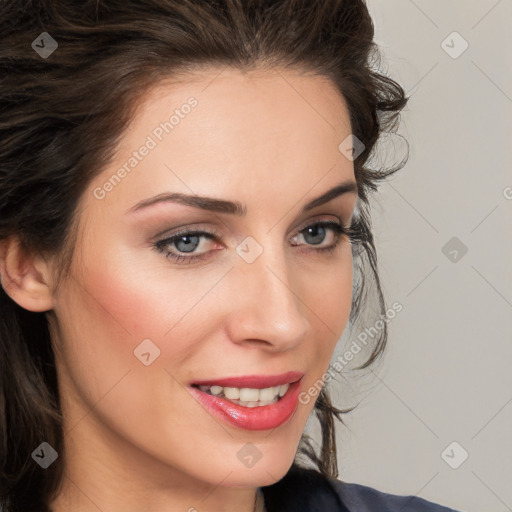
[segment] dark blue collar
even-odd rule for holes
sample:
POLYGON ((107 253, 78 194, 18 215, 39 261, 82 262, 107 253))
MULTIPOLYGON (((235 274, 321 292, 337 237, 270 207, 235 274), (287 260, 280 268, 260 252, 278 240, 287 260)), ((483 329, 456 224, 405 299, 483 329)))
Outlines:
POLYGON ((267 512, 350 512, 342 502, 338 495, 330 484, 327 478, 316 470, 303 468, 293 463, 287 474, 279 481, 269 486, 261 487, 267 512))

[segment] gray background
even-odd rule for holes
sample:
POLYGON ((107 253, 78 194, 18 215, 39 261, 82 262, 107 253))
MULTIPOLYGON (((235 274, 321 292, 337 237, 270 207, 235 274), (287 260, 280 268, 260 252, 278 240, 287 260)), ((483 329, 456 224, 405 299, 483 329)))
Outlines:
MULTIPOLYGON (((369 5, 388 72, 402 84, 411 97, 399 131, 411 144, 408 165, 383 185, 374 200, 373 219, 381 274, 388 306, 398 300, 404 307, 389 324, 389 344, 382 364, 342 389, 344 379, 330 386, 337 406, 348 405, 341 397, 354 391, 361 403, 356 410, 345 416, 346 428, 336 422, 340 478, 393 493, 419 496, 466 512, 512 511, 512 342, 512 170, 512 30, 512 0, 449 1, 445 0, 370 0, 369 5), (445 460, 455 465, 461 462, 465 449, 468 458, 454 470, 445 460), (455 246, 442 250, 451 237, 456 237, 455 246), (453 449, 442 454, 453 441, 459 444, 453 449), (465 40, 469 46, 461 55, 465 40)), ((345 332, 332 360, 351 343, 345 332)), ((318 432, 317 424, 309 421, 307 431, 318 432)))

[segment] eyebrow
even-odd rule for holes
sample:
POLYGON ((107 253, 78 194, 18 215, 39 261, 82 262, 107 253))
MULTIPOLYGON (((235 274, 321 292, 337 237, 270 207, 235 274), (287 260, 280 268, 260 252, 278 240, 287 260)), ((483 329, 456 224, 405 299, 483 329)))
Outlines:
MULTIPOLYGON (((163 193, 140 202, 129 209, 127 213, 133 213, 149 207, 155 204, 165 202, 172 202, 208 211, 239 216, 245 216, 247 212, 247 208, 238 201, 231 201, 193 195, 188 195, 180 193, 163 193)), ((302 212, 306 212, 316 207, 324 204, 346 193, 357 193, 357 185, 355 181, 350 180, 341 183, 303 206, 302 212)))

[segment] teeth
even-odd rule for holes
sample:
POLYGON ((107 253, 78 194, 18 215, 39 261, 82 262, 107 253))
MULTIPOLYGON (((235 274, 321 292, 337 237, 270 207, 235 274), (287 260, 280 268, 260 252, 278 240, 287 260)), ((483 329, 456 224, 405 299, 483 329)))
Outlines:
POLYGON ((278 392, 280 397, 284 396, 284 395, 287 391, 289 387, 289 384, 285 384, 280 386, 279 392, 278 392))
POLYGON ((278 401, 278 397, 275 397, 273 400, 269 401, 250 401, 232 400, 228 400, 231 402, 235 404, 250 408, 255 407, 257 407, 269 405, 276 403, 278 401))
MULTIPOLYGON (((260 392, 258 389, 250 388, 241 388, 239 391, 239 397, 236 398, 238 398, 242 401, 249 402, 256 402, 259 400, 259 396, 260 392)), ((229 395, 225 395, 228 396, 229 399, 229 395)))
POLYGON ((261 401, 271 401, 275 398, 276 394, 275 391, 275 387, 270 387, 272 388, 267 388, 260 390, 259 391, 258 396, 259 394, 258 399, 261 401))
POLYGON ((252 388, 244 388, 213 386, 198 386, 201 391, 225 398, 235 403, 249 408, 273 404, 287 392, 289 388, 289 384, 285 384, 262 389, 252 388))
MULTIPOLYGON (((220 386, 213 386, 210 388, 210 392, 214 395, 218 395, 222 392, 223 388, 220 386)), ((206 388, 208 388, 207 385, 206 388)))
POLYGON ((223 390, 224 396, 229 399, 236 400, 240 399, 240 390, 239 388, 229 387, 224 387, 223 390))

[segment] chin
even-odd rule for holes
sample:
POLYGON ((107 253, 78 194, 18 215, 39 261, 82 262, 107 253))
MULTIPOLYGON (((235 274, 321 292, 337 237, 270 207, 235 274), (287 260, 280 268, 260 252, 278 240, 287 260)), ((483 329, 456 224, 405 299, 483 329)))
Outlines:
POLYGON ((246 468, 242 466, 238 467, 233 470, 233 467, 229 468, 226 473, 232 472, 222 484, 224 486, 238 488, 258 487, 271 485, 282 479, 286 475, 294 461, 294 452, 288 457, 284 457, 278 458, 274 456, 265 461, 265 455, 251 467, 246 468))

